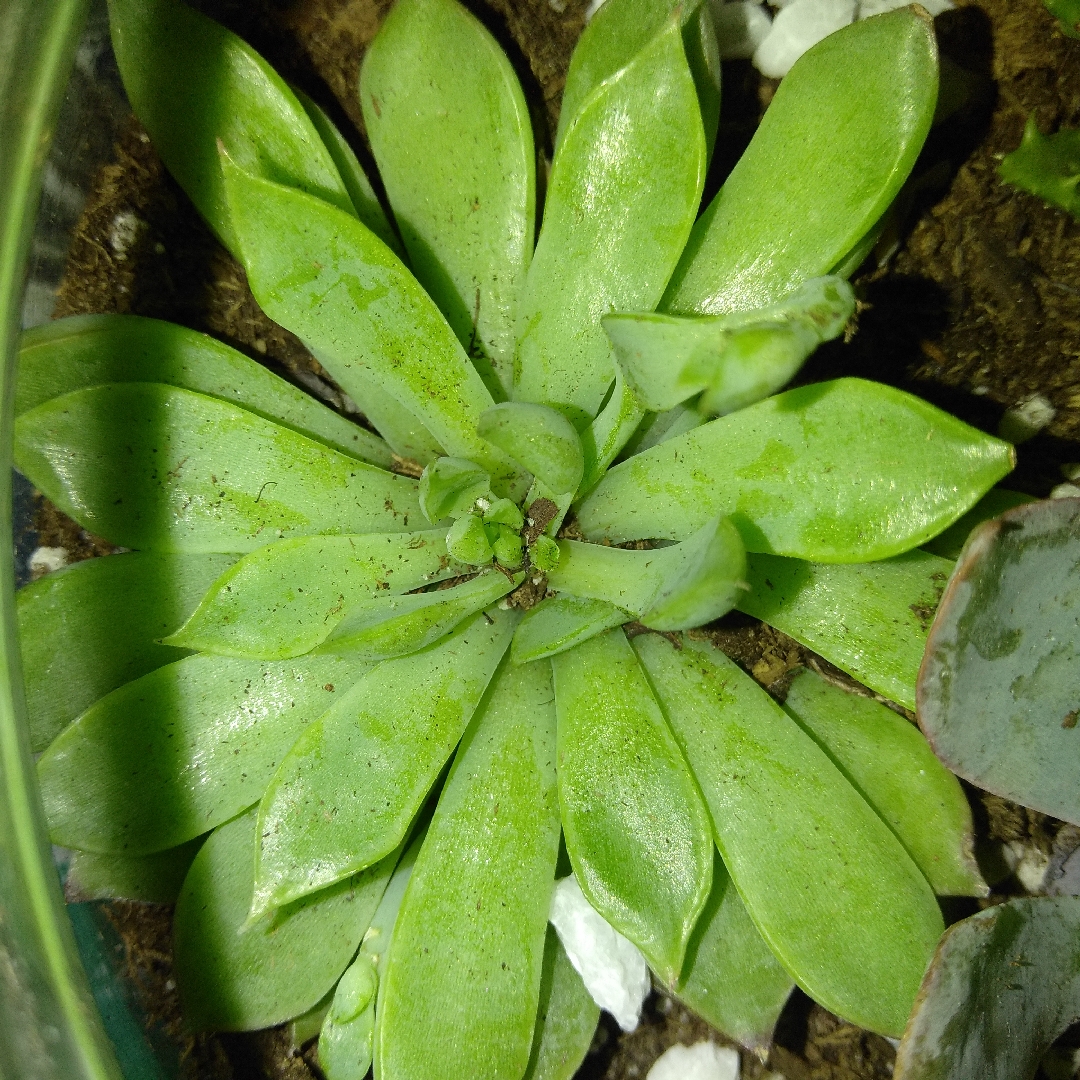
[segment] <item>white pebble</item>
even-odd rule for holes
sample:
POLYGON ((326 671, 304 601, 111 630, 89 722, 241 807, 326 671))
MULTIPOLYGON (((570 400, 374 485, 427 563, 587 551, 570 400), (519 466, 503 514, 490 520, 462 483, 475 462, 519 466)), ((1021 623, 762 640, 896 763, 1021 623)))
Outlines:
POLYGON ((1021 443, 1030 439, 1049 424, 1056 415, 1056 410, 1042 394, 1036 394, 1019 402, 1004 413, 998 427, 998 433, 1002 438, 1015 444, 1021 443))
POLYGON ((829 35, 854 21, 856 13, 856 0, 794 0, 781 10, 772 23, 770 31, 754 53, 753 60, 755 66, 768 77, 783 77, 805 51, 829 35))
POLYGON ((1061 464, 1060 469, 1061 473, 1067 480, 1080 482, 1080 463, 1074 462, 1061 464))
POLYGON ((551 905, 550 919, 569 958, 597 1005, 611 1013, 624 1031, 633 1031, 639 1023, 642 1005, 650 989, 649 971, 643 955, 637 947, 607 923, 585 898, 575 876, 571 875, 557 882, 551 905))
POLYGON ((58 570, 68 564, 68 551, 62 547, 55 547, 41 546, 33 551, 28 560, 28 567, 32 576, 38 576, 58 570))
POLYGON ((1080 486, 1073 483, 1063 483, 1054 487, 1050 493, 1050 498, 1056 499, 1065 498, 1073 498, 1080 497, 1080 486))
POLYGON ((647 1075, 646 1080, 738 1080, 740 1068, 739 1054, 733 1049, 721 1047, 710 1041, 701 1041, 689 1047, 679 1044, 674 1045, 658 1058, 647 1075))
POLYGON ((123 210, 116 214, 111 224, 109 232, 109 243, 119 261, 123 261, 126 257, 128 252, 137 240, 145 224, 136 214, 129 210, 123 210))
POLYGON ((720 56, 723 60, 751 58, 770 32, 773 23, 765 8, 755 0, 735 0, 735 2, 723 3, 713 0, 712 11, 719 47, 720 56))
MULTIPOLYGON (((913 0, 861 0, 859 15, 860 19, 867 18, 903 7, 908 6, 913 0)), ((936 16, 955 7, 949 0, 919 0, 923 8, 932 16, 936 16)))

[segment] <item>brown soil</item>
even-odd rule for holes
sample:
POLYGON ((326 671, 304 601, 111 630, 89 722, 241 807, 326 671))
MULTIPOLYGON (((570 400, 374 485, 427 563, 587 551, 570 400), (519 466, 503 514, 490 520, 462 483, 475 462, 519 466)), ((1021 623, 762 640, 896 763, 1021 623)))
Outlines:
MULTIPOLYGON (((932 136, 918 170, 926 178, 898 232, 902 242, 855 278, 865 306, 854 341, 822 349, 805 377, 855 372, 914 390, 985 430, 995 430, 1003 410, 1038 392, 1058 410, 1047 430, 1021 448, 1013 486, 1041 496, 1062 479, 1059 467, 1080 457, 1080 223, 997 180, 999 158, 1017 145, 1026 116, 1034 111, 1044 131, 1080 124, 1080 43, 1063 37, 1038 0, 960 0, 960 9, 937 20, 943 49, 961 66, 983 77, 971 101, 932 136)), ((75 235, 56 313, 129 312, 160 317, 213 333, 341 408, 341 397, 297 339, 259 312, 237 263, 219 246, 165 170, 138 124, 132 120, 119 139, 114 163, 101 171, 75 235), (121 213, 132 218, 131 244, 117 246, 112 227, 121 213)), ((359 62, 389 0, 202 0, 197 5, 242 34, 346 127, 363 128, 354 90, 359 62)), ((294 1055, 284 1033, 194 1038, 184 1032, 171 975, 167 908, 117 903, 107 908, 126 949, 128 973, 151 1020, 180 1042, 184 1076, 221 1078, 317 1076, 311 1053, 294 1055)), ((583 24, 584 0, 468 0, 507 48, 532 99, 541 147, 550 143, 570 50, 583 24)), ((772 1070, 792 1080, 883 1080, 891 1074, 893 1051, 887 1042, 842 1022, 796 993, 778 1028, 777 1042, 767 1067, 747 1056, 743 1074, 754 1080, 772 1070)), ((604 1022, 580 1076, 613 1080, 642 1077, 663 1048, 709 1035, 707 1027, 670 999, 657 994, 640 1029, 628 1037, 604 1022)), ((851 681, 783 635, 741 616, 730 616, 708 634, 767 688, 779 694, 792 667, 807 662, 846 685, 851 681)), ((775 86, 741 63, 728 65, 719 146, 709 187, 715 190, 745 144, 775 86)), ((1059 824, 995 798, 972 795, 982 839, 1023 842, 1049 853, 1059 824)), ((39 500, 38 543, 66 548, 75 559, 110 550, 39 500)), ((352 142, 366 164, 371 164, 360 134, 352 142)), ((997 897, 1018 889, 1015 879, 1006 878, 997 897)), ((960 918, 976 905, 960 903, 949 913, 960 918)))

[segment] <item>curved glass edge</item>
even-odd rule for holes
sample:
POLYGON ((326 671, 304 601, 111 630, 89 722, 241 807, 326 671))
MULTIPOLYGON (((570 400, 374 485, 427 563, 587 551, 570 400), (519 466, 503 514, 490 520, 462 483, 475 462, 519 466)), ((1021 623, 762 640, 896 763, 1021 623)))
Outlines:
POLYGON ((0 651, 0 1077, 24 1080, 121 1080, 121 1074, 92 1001, 63 903, 48 844, 28 742, 14 609, 11 498, 13 403, 17 335, 28 248, 40 189, 41 169, 87 7, 87 0, 2 0, 0 10, 0 347, 0 592, 3 642, 0 651))

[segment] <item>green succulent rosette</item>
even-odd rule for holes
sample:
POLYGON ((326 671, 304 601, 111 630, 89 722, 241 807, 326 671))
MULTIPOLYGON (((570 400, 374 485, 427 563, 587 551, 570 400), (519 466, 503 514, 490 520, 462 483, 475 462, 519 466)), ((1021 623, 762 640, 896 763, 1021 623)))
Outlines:
POLYGON ((329 1075, 395 1078, 570 1076, 588 1046, 597 1011, 547 924, 561 843, 588 903, 643 953, 656 976, 728 1035, 762 1049, 793 982, 846 1020, 898 1037, 943 926, 934 891, 978 894, 985 888, 970 856, 970 817, 958 784, 885 706, 806 681, 788 712, 695 630, 738 607, 780 628, 889 699, 911 707, 926 618, 952 563, 918 549, 961 517, 1012 467, 1012 449, 899 390, 857 378, 783 389, 817 345, 841 333, 855 307, 845 276, 910 172, 934 114, 937 62, 932 27, 911 8, 862 21, 820 42, 784 79, 752 143, 709 206, 699 207, 718 116, 719 68, 707 6, 607 0, 574 53, 538 238, 534 136, 514 69, 486 29, 455 0, 398 0, 365 56, 358 91, 393 226, 346 142, 313 102, 294 93, 247 44, 176 0, 110 0, 114 45, 131 102, 167 166, 244 269, 260 307, 305 343, 375 429, 360 428, 219 342, 168 323, 107 314, 60 321, 24 336, 15 460, 36 486, 82 526, 131 552, 73 566, 27 587, 18 605, 41 787, 54 842, 77 850, 96 895, 178 892, 174 931, 178 982, 188 1021, 198 1029, 251 1030, 326 1010, 320 1054, 329 1075))

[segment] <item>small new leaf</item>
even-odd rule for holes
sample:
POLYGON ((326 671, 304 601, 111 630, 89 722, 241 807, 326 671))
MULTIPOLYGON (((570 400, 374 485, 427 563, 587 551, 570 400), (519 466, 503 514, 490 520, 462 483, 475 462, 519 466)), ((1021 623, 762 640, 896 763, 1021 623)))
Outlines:
MULTIPOLYGON (((1080 129, 1063 129, 1052 135, 1041 135, 1033 114, 1028 119, 1020 146, 1002 160, 998 171, 1002 179, 1016 187, 1040 197, 1045 201, 1069 212, 1075 217, 1080 217, 1080 129)), ((1069 8, 1075 13, 1080 13, 1079 0, 1052 0, 1047 6, 1058 15, 1056 8, 1069 8)))

